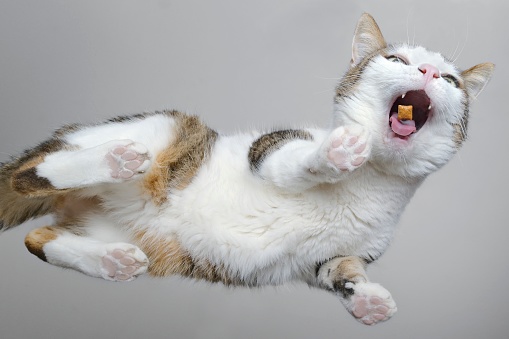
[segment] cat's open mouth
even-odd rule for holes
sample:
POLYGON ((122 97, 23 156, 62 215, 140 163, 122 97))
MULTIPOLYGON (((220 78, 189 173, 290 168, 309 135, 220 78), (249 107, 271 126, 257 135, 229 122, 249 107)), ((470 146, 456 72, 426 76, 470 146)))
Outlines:
POLYGON ((403 95, 398 97, 393 104, 390 110, 389 119, 389 125, 390 127, 397 137, 405 139, 420 129, 424 125, 428 118, 431 108, 431 100, 425 92, 424 90, 414 90, 408 92, 403 95), (412 105, 412 120, 402 120, 398 119, 398 105, 408 106, 412 105))

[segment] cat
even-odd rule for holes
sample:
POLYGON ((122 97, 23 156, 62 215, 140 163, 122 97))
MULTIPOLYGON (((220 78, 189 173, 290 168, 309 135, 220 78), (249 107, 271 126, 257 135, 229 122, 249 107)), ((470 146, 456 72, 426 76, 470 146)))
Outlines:
POLYGON ((304 128, 222 135, 203 124, 199 118, 173 110, 119 117, 97 125, 72 124, 58 129, 50 139, 1 165, 0 172, 0 227, 5 230, 42 215, 54 214, 54 224, 31 231, 24 240, 30 253, 51 264, 79 271, 87 275, 113 281, 130 281, 147 272, 158 277, 174 275, 222 283, 228 286, 264 286, 298 281, 334 293, 354 317, 363 324, 372 325, 389 319, 398 310, 391 294, 379 284, 369 281, 365 268, 381 256, 390 244, 397 223, 406 205, 425 178, 448 162, 466 139, 470 103, 486 85, 494 69, 494 64, 484 63, 462 71, 440 54, 406 44, 387 44, 374 18, 365 12, 359 20, 354 34, 350 66, 336 88, 332 126, 322 129, 304 128), (412 106, 412 120, 403 120, 397 116, 398 105, 412 106))

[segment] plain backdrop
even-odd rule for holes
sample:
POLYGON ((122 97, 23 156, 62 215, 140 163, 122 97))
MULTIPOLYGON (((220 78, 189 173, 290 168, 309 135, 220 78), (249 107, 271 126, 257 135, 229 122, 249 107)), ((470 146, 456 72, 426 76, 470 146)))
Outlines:
POLYGON ((507 261, 509 190, 507 150, 509 146, 507 100, 508 1, 429 0, 425 1, 245 0, 137 0, 80 1, 0 0, 0 162, 45 139, 59 125, 74 122, 94 122, 122 114, 173 108, 201 116, 210 126, 223 133, 273 126, 326 125, 330 122, 334 85, 348 67, 352 34, 358 17, 365 11, 373 14, 388 41, 410 41, 444 53, 464 69, 487 60, 498 64, 492 80, 472 107, 469 141, 451 163, 428 179, 420 188, 401 219, 392 247, 369 270, 370 277, 390 290, 398 304, 398 313, 389 322, 370 328, 357 323, 331 294, 299 285, 254 289, 233 289, 175 278, 161 280, 142 277, 131 283, 111 283, 43 263, 25 249, 22 239, 30 229, 50 223, 49 217, 29 222, 0 236, 0 338, 76 339, 95 338, 390 338, 509 338, 509 266, 507 261))

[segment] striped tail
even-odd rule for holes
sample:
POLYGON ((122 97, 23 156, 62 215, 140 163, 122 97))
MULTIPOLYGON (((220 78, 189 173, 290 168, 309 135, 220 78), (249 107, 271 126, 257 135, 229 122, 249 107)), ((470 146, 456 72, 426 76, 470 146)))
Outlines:
POLYGON ((44 157, 48 154, 63 148, 65 144, 62 140, 55 138, 46 141, 34 148, 26 151, 18 158, 14 158, 9 162, 0 164, 0 232, 14 227, 30 219, 42 216, 53 212, 56 201, 59 195, 53 194, 49 192, 32 192, 24 190, 23 187, 16 187, 14 179, 22 173, 25 177, 27 173, 35 171, 35 166, 43 161, 44 157))

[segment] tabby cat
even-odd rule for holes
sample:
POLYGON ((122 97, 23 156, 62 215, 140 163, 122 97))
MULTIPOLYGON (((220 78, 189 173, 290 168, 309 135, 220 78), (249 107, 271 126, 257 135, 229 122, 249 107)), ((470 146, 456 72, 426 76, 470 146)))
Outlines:
POLYGON ((373 18, 365 13, 360 19, 355 30, 350 67, 336 88, 332 126, 320 129, 309 128, 222 135, 204 125, 199 118, 176 111, 165 111, 114 118, 104 123, 92 125, 72 124, 57 130, 50 139, 1 165, 0 172, 0 227, 5 230, 42 215, 54 214, 54 224, 32 230, 24 241, 30 253, 51 264, 79 271, 87 275, 113 281, 130 281, 147 272, 153 276, 177 275, 235 286, 276 285, 298 281, 329 291, 338 296, 349 312, 361 323, 372 325, 389 319, 397 309, 389 292, 379 284, 369 281, 365 271, 367 265, 378 259, 389 246, 397 223, 406 205, 425 178, 448 162, 465 141, 470 104, 490 78, 495 65, 486 62, 462 71, 440 54, 407 44, 387 44, 373 18), (397 113, 399 105, 412 106, 412 120, 401 119, 397 113))

